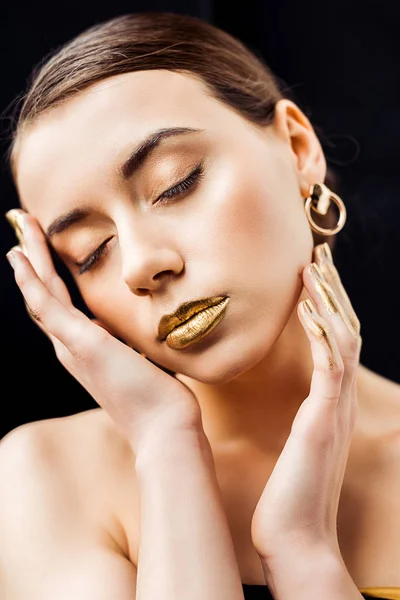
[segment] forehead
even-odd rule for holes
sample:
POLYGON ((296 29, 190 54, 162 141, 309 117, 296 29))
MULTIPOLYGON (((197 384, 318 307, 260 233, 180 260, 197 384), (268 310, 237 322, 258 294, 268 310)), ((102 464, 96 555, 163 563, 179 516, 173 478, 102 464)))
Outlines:
POLYGON ((154 70, 123 74, 108 78, 73 96, 60 105, 40 115, 22 137, 16 158, 17 184, 22 202, 29 209, 30 200, 35 194, 35 189, 40 188, 40 194, 48 197, 62 191, 71 192, 70 186, 83 182, 83 177, 90 181, 91 186, 102 186, 109 178, 110 172, 106 169, 121 162, 135 145, 155 129, 172 126, 203 128, 220 132, 232 126, 231 119, 241 120, 235 112, 212 97, 203 82, 192 75, 162 70, 154 70))

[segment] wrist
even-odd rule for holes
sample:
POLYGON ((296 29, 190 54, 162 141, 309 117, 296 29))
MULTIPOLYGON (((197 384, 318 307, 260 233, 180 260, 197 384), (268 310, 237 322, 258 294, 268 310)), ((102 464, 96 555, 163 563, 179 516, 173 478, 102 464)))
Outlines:
POLYGON ((142 440, 137 449, 136 456, 135 468, 138 475, 145 472, 159 468, 164 468, 172 463, 181 464, 191 460, 195 457, 202 457, 208 462, 213 460, 211 448, 207 437, 201 424, 190 427, 177 427, 163 428, 162 431, 153 430, 151 435, 142 440))
POLYGON ((301 547, 291 548, 283 555, 261 560, 266 583, 270 588, 277 600, 284 600, 295 597, 299 600, 314 598, 325 598, 325 600, 361 600, 362 596, 350 575, 339 552, 327 546, 315 548, 301 547))

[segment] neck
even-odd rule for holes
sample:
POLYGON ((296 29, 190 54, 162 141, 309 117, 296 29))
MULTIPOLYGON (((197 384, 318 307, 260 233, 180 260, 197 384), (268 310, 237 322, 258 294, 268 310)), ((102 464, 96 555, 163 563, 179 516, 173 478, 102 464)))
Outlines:
MULTIPOLYGON (((297 411, 309 392, 313 366, 310 343, 297 315, 297 304, 281 335, 270 350, 256 365, 227 383, 215 385, 206 384, 183 375, 176 376, 193 391, 200 405, 204 430, 212 446, 239 442, 267 454, 279 454, 285 444, 297 411)), ((309 296, 304 288, 299 301, 309 296)))

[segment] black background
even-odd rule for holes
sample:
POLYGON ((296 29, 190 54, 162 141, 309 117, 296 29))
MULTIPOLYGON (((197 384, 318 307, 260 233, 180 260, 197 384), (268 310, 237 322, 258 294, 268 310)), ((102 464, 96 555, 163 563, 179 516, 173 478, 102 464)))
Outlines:
MULTIPOLYGON (((340 0, 329 2, 310 0, 279 2, 221 2, 217 0, 124 2, 115 0, 107 4, 72 2, 66 4, 41 2, 8 4, 0 9, 0 44, 2 72, 0 77, 1 145, 2 160, 0 187, 1 209, 3 213, 17 205, 18 201, 4 157, 8 144, 7 108, 21 91, 32 68, 42 57, 91 25, 121 14, 143 10, 164 10, 196 15, 225 29, 246 43, 271 66, 276 75, 292 88, 300 105, 307 113, 319 133, 328 161, 339 177, 340 194, 348 210, 348 222, 337 238, 335 260, 362 324, 363 344, 361 362, 373 370, 400 383, 399 254, 400 220, 399 197, 400 78, 399 73, 400 45, 399 36, 400 14, 397 2, 380 1, 357 3, 340 0)), ((50 343, 26 314, 21 295, 14 282, 12 271, 5 258, 6 251, 17 242, 5 218, 0 217, 1 382, 0 395, 0 438, 17 425, 44 418, 65 415, 96 406, 95 402, 57 361, 50 343)))

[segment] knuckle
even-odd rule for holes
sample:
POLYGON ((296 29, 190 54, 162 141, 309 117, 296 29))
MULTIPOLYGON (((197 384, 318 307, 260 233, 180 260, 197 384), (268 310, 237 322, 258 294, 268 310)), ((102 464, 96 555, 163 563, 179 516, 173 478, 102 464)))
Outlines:
POLYGON ((46 272, 40 277, 45 286, 49 289, 52 289, 56 280, 59 277, 54 273, 50 272, 46 272))
POLYGON ((70 352, 76 360, 88 367, 95 367, 98 361, 98 354, 104 340, 101 332, 96 332, 88 329, 87 324, 79 320, 76 324, 71 336, 71 340, 69 348, 70 352))
POLYGON ((339 395, 337 394, 327 394, 327 393, 322 395, 322 400, 323 398, 324 403, 329 404, 336 406, 338 403, 339 399, 339 395))
POLYGON ((43 311, 28 304, 28 302, 25 302, 26 309, 30 317, 35 321, 41 324, 43 323, 43 311))
POLYGON ((58 360, 65 366, 68 364, 68 359, 70 354, 65 345, 60 342, 56 343, 53 343, 55 349, 55 353, 58 360))
POLYGON ((351 336, 347 346, 351 353, 354 354, 358 353, 358 352, 360 348, 360 336, 356 335, 358 336, 351 336))
POLYGON ((316 371, 318 371, 323 377, 328 378, 336 382, 340 382, 344 375, 344 364, 342 358, 334 358, 330 357, 324 361, 319 363, 316 367, 316 371))
POLYGON ((341 381, 344 375, 345 369, 344 365, 343 360, 337 360, 333 361, 329 369, 330 378, 334 380, 335 381, 341 381))
POLYGON ((361 338, 356 338, 358 339, 353 338, 349 343, 346 348, 346 350, 343 354, 343 360, 349 365, 355 365, 359 362, 359 358, 361 349, 361 338))

